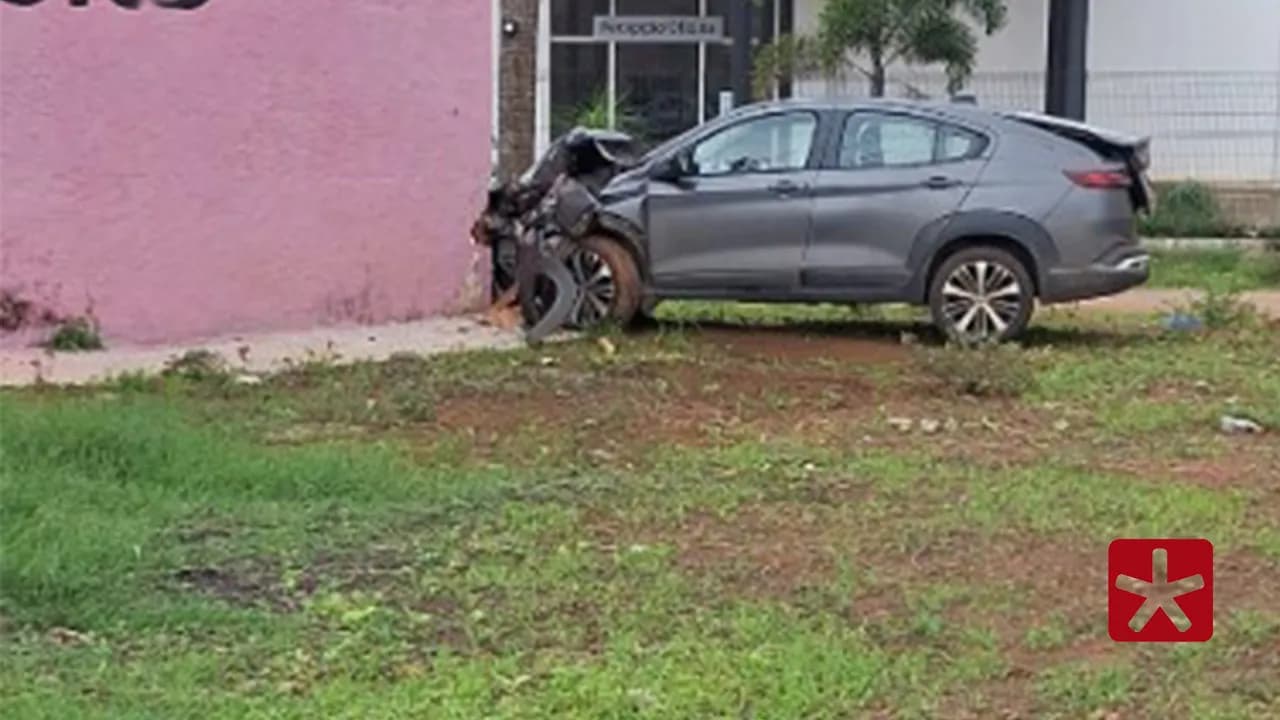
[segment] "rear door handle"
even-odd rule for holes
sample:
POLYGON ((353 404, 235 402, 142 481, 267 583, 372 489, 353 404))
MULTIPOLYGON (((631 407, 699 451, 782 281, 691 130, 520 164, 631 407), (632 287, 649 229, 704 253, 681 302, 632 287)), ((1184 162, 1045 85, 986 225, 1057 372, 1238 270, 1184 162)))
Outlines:
POLYGON ((932 176, 922 183, 926 188, 939 190, 952 188, 961 184, 961 182, 952 178, 944 176, 932 176))

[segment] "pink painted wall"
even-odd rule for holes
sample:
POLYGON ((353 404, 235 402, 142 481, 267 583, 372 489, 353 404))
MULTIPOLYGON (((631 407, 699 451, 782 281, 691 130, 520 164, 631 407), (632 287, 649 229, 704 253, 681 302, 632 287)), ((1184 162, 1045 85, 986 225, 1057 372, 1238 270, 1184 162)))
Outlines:
MULTIPOLYGON (((0 288, 66 315, 93 312, 108 343, 165 341, 244 331, 298 328, 320 324, 408 319, 460 308, 481 298, 482 272, 466 232, 487 186, 490 154, 491 24, 489 0, 210 0, 200 10, 120 9, 109 0, 92 0, 88 9, 72 9, 67 0, 46 0, 30 9, 0 3, 0 288)), ((0 333, 0 345, 31 341, 28 333, 0 333)))

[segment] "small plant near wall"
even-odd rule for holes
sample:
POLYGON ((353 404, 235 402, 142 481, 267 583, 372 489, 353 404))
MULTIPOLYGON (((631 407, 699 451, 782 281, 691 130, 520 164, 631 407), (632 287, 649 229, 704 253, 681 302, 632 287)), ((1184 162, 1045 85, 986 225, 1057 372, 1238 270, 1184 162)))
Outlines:
POLYGON ((95 321, 88 317, 76 317, 63 320, 45 344, 48 349, 58 352, 77 352, 101 350, 104 346, 95 321))
POLYGON ((556 119, 555 134, 559 135, 575 127, 582 127, 592 129, 615 129, 639 140, 644 138, 647 132, 644 118, 629 107, 624 97, 620 98, 612 105, 613 117, 612 127, 610 121, 610 104, 607 90, 602 89, 597 91, 587 100, 561 113, 556 119))

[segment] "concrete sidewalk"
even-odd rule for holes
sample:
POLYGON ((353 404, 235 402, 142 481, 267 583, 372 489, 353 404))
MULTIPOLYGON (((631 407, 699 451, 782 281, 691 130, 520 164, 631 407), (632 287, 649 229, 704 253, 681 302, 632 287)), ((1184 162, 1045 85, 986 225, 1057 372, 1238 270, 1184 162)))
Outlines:
MULTIPOLYGON (((1080 308, 1116 312, 1154 313, 1168 312, 1177 307, 1185 307, 1201 295, 1202 291, 1190 289, 1148 289, 1144 288, 1130 291, 1113 296, 1086 301, 1078 304, 1080 308)), ((1254 305, 1261 314, 1280 319, 1280 290, 1267 290, 1241 293, 1240 301, 1254 305)))
POLYGON ((514 348, 523 345, 522 333, 512 330, 503 330, 481 323, 478 316, 460 316, 389 325, 334 327, 287 333, 248 334, 162 346, 114 346, 103 351, 79 353, 52 353, 36 348, 0 350, 0 386, 23 386, 41 381, 56 384, 77 385, 98 382, 126 373, 159 373, 172 360, 191 350, 201 349, 216 353, 224 359, 232 372, 267 373, 284 369, 290 364, 315 359, 343 363, 384 360, 397 353, 429 355, 461 350, 514 348))
MULTIPOLYGON (((397 353, 431 355, 460 350, 516 348, 524 344, 520 331, 500 329, 481 323, 479 316, 459 316, 390 325, 335 327, 288 333, 251 334, 165 346, 115 346, 99 352, 75 353, 54 353, 32 348, 0 351, 0 386, 24 386, 41 381, 53 384, 79 385, 99 382, 128 372, 159 373, 172 360, 191 350, 202 349, 216 353, 226 360, 231 372, 268 373, 286 368, 289 364, 319 359, 339 363, 384 360, 397 353)), ((1160 313, 1188 304, 1198 293, 1193 290, 1138 289, 1120 295, 1079 303, 1081 309, 1117 312, 1160 313)), ((1242 299, 1255 305, 1263 314, 1280 319, 1280 290, 1243 293, 1242 299)))

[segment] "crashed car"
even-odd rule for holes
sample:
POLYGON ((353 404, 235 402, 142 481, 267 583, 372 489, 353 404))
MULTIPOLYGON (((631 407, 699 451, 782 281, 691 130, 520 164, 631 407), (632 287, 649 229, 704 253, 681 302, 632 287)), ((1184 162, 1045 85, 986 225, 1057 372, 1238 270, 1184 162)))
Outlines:
POLYGON ((1135 216, 1152 208, 1148 140, 1044 115, 988 112, 971 105, 888 101, 830 102, 782 101, 748 106, 681 135, 636 158, 634 142, 618 133, 577 129, 560 139, 525 177, 495 189, 474 233, 499 257, 498 282, 518 285, 521 309, 536 335, 563 325, 584 327, 609 319, 625 324, 661 299, 678 298, 797 302, 893 302, 927 305, 937 327, 961 341, 998 341, 1015 337, 1026 328, 1036 303, 1066 302, 1120 292, 1147 280, 1149 257, 1137 240, 1135 216))
POLYGON ((611 227, 612 216, 602 211, 598 198, 614 177, 639 163, 637 145, 631 137, 619 132, 575 128, 555 142, 533 167, 516 180, 491 187, 485 211, 471 229, 474 240, 491 248, 494 259, 494 291, 499 297, 516 293, 531 339, 538 339, 562 326, 586 328, 612 318, 626 321, 635 310, 631 301, 638 297, 639 282, 635 260, 617 240, 625 230, 611 227), (632 294, 619 298, 619 292, 632 294))

